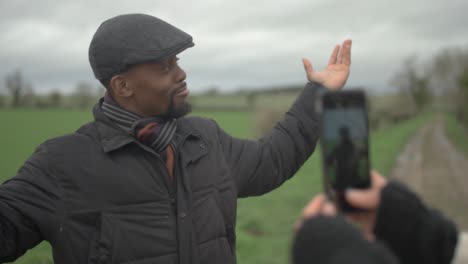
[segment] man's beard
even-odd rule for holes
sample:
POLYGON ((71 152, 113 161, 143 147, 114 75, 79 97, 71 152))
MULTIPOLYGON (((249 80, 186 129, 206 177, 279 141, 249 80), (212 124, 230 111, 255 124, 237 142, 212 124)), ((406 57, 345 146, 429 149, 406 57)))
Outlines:
POLYGON ((176 119, 182 117, 186 115, 192 111, 192 107, 190 103, 186 101, 184 101, 181 105, 177 106, 176 107, 175 100, 174 101, 175 94, 171 95, 171 102, 169 106, 167 111, 160 116, 162 118, 166 120, 176 119))

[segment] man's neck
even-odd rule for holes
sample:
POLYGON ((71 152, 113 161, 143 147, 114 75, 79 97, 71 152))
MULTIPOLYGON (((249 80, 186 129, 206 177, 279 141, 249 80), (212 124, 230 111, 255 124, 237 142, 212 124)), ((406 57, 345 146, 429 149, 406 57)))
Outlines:
POLYGON ((132 100, 133 99, 127 99, 119 97, 115 97, 109 94, 110 98, 118 105, 122 108, 128 111, 138 115, 142 117, 149 117, 152 115, 149 115, 140 110, 137 106, 132 100))

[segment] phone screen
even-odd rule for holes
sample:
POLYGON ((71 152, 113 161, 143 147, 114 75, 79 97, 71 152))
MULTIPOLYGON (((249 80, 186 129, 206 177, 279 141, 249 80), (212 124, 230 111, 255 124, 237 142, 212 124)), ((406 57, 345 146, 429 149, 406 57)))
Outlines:
POLYGON ((366 188, 370 185, 369 170, 368 121, 364 93, 359 91, 342 91, 324 95, 323 100, 322 131, 321 143, 323 155, 323 163, 326 183, 327 187, 339 192, 349 188, 366 188))

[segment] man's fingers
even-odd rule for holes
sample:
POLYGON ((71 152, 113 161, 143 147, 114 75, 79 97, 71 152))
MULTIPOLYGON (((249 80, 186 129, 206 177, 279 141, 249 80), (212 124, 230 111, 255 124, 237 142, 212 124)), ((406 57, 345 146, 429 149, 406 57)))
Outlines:
POLYGON ((320 194, 316 196, 315 196, 313 200, 304 208, 303 213, 304 218, 312 217, 321 214, 325 215, 330 216, 336 215, 337 211, 336 208, 333 203, 329 202, 325 196, 324 194, 320 194))
POLYGON ((336 64, 337 62, 338 52, 339 54, 340 49, 340 45, 336 45, 330 57, 328 65, 336 64))
POLYGON ((306 206, 303 210, 303 216, 294 223, 293 228, 296 232, 300 229, 305 219, 315 217, 321 214, 327 216, 333 216, 337 214, 337 212, 336 208, 333 203, 328 202, 324 194, 317 194, 306 206))
POLYGON ((325 202, 321 210, 321 212, 323 215, 330 216, 335 216, 337 213, 336 206, 335 208, 334 204, 333 204, 329 202, 325 202))
POLYGON ((351 63, 351 52, 352 40, 348 39, 343 42, 340 54, 341 59, 341 63, 345 64, 346 65, 350 65, 351 63))
POLYGON ((323 204, 325 200, 325 196, 322 194, 318 194, 320 195, 315 196, 313 200, 303 209, 303 217, 305 218, 314 216, 319 214, 322 208, 323 204))
POLYGON ((381 191, 387 183, 386 179, 376 171, 370 171, 371 183, 371 187, 368 189, 359 190, 361 189, 351 189, 346 191, 346 200, 352 205, 359 208, 366 209, 375 209, 379 206, 380 202, 380 195, 381 191))
POLYGON ((325 196, 322 194, 318 194, 320 195, 315 196, 312 201, 309 202, 303 210, 303 216, 294 223, 293 228, 296 232, 300 229, 304 220, 304 219, 316 216, 316 215, 320 214, 323 204, 325 201, 325 196))
POLYGON ((382 189, 386 184, 387 180, 378 172, 374 170, 372 170, 371 173, 371 179, 372 185, 375 189, 376 188, 382 189))
POLYGON ((352 206, 363 209, 376 209, 378 205, 379 201, 379 197, 377 191, 373 189, 365 190, 351 189, 346 191, 346 199, 352 206))
POLYGON ((304 71, 305 69, 307 75, 311 74, 313 71, 313 67, 311 63, 308 59, 304 58, 302 60, 304 68, 304 71))

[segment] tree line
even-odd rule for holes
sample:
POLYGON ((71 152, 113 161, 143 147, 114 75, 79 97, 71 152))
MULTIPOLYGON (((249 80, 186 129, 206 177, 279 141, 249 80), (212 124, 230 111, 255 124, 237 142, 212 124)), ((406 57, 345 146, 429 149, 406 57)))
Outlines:
POLYGON ((72 92, 67 95, 58 89, 54 89, 47 93, 43 94, 37 94, 33 88, 32 84, 23 73, 20 68, 6 75, 4 82, 4 94, 0 94, 0 108, 11 108, 15 109, 20 108, 45 109, 48 108, 71 109, 90 109, 104 93, 104 88, 100 85, 96 86, 87 82, 78 82, 72 92))

